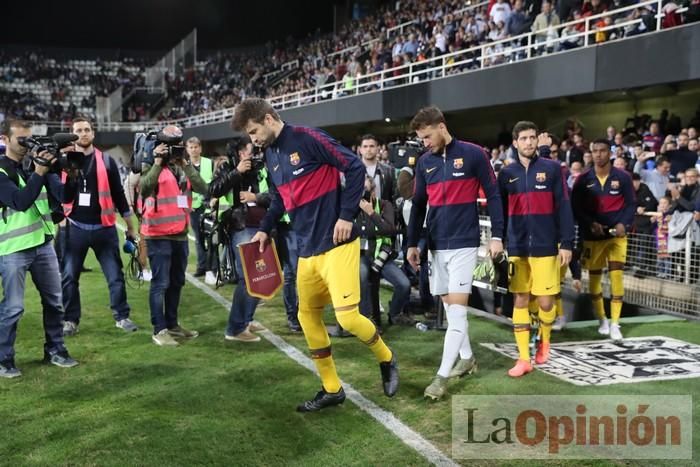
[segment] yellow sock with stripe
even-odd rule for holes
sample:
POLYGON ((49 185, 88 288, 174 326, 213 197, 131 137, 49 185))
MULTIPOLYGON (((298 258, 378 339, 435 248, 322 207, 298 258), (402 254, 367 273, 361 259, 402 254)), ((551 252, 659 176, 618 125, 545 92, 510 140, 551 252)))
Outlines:
POLYGON ((622 270, 610 270, 609 274, 611 286, 611 323, 619 323, 622 310, 622 302, 624 293, 623 272, 622 270))
POLYGON ((526 361, 530 360, 529 344, 530 338, 530 320, 528 308, 514 308, 513 319, 514 335, 519 354, 519 358, 526 361))
POLYGON ((602 320, 606 319, 602 294, 602 276, 600 272, 596 273, 589 272, 589 290, 593 306, 593 310, 597 319, 602 320))
POLYGON ((359 313, 359 308, 356 307, 350 310, 340 311, 336 311, 336 318, 339 324, 345 329, 357 337, 370 348, 379 362, 387 362, 391 360, 392 356, 392 352, 386 345, 378 333, 376 327, 372 321, 359 313))
POLYGON ((323 314, 323 308, 307 308, 299 307, 298 318, 303 330, 311 355, 313 361, 319 373, 323 387, 328 393, 335 393, 340 390, 341 385, 332 356, 330 341, 325 325, 322 318, 323 314))
POLYGON ((552 325, 556 317, 556 305, 550 311, 546 311, 539 307, 539 311, 538 315, 540 323, 541 338, 542 342, 546 343, 550 342, 551 335, 552 325))

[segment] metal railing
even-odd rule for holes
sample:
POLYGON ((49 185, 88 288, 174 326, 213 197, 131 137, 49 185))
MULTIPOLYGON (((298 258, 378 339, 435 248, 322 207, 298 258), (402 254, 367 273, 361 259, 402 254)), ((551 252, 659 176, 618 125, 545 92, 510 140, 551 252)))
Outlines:
MULTIPOLYGON (((636 9, 651 6, 659 11, 664 0, 646 0, 638 4, 561 24, 546 30, 531 32, 489 43, 482 44, 436 57, 354 77, 349 80, 337 82, 269 98, 269 102, 278 110, 310 105, 332 99, 348 97, 371 92, 380 92, 386 88, 412 85, 418 82, 481 70, 485 68, 534 59, 544 55, 562 53, 568 50, 566 43, 580 41, 576 48, 590 47, 596 43, 592 39, 597 31, 604 32, 619 30, 642 23, 642 18, 630 20, 620 17, 636 9), (600 27, 595 24, 606 17, 621 19, 618 23, 600 27), (584 30, 561 37, 560 32, 568 28, 576 29, 577 25, 584 30)), ((203 114, 173 120, 136 123, 141 128, 158 128, 168 124, 175 124, 184 127, 193 127, 230 120, 235 109, 229 108, 203 114)), ((97 125, 100 131, 120 131, 134 127, 132 123, 105 122, 97 125)), ((654 13, 655 27, 647 32, 660 30, 663 13, 654 13)), ((52 127, 57 122, 42 122, 52 127)), ((629 37, 622 37, 616 40, 623 40, 629 37)))
MULTIPOLYGON (((700 319, 700 244, 693 243, 691 228, 680 240, 682 246, 678 251, 664 252, 659 250, 656 236, 633 233, 628 234, 627 264, 624 273, 624 302, 648 308, 659 312, 691 318, 700 319)), ((480 216, 481 248, 485 249, 491 237, 490 219, 486 216, 480 216)), ((610 297, 610 286, 607 273, 603 275, 604 296, 610 297)), ((564 287, 574 291, 571 274, 567 271, 564 287)), ((583 270, 582 281, 584 287, 588 287, 588 274, 583 270)))

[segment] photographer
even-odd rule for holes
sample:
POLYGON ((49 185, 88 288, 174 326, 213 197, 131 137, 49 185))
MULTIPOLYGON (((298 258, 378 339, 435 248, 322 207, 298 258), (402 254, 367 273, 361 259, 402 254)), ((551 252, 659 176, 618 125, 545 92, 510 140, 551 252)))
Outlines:
POLYGON ((239 281, 234 292, 225 339, 244 342, 259 342, 260 337, 252 333, 263 329, 252 321, 259 299, 250 296, 247 291, 241 258, 237 244, 249 242, 256 233, 270 203, 269 193, 260 193, 260 187, 263 182, 261 176, 263 167, 262 160, 257 159, 255 165, 253 159, 253 145, 248 136, 239 136, 229 146, 230 163, 221 164, 210 186, 209 195, 215 198, 224 198, 232 191, 232 207, 222 219, 231 239, 230 247, 234 254, 239 281))
POLYGON ((0 158, 0 203, 2 207, 2 218, 0 222, 0 275, 2 279, 3 299, 0 303, 0 378, 13 378, 21 376, 20 370, 16 368, 14 345, 17 334, 17 324, 24 311, 25 280, 27 271, 31 273, 34 284, 41 298, 45 339, 44 352, 45 361, 54 365, 67 368, 78 364, 68 353, 64 344, 61 321, 63 310, 59 267, 52 241, 55 230, 49 204, 50 198, 60 202, 63 197, 63 187, 57 175, 49 173, 51 163, 55 163, 54 156, 44 150, 35 155, 33 173, 23 167, 28 150, 19 144, 18 138, 31 136, 31 125, 20 120, 6 119, 0 124, 0 137, 6 148, 6 155, 0 158))
POLYGON ((393 285, 392 299, 389 305, 389 323, 413 325, 413 319, 403 314, 404 308, 409 301, 410 291, 410 283, 407 277, 393 261, 395 257, 394 247, 396 232, 393 204, 385 200, 379 200, 376 195, 376 187, 372 177, 367 176, 365 180, 365 190, 359 205, 361 210, 355 221, 360 231, 360 246, 361 250, 360 273, 361 292, 360 311, 364 316, 373 319, 378 328, 382 325, 379 309, 379 287, 380 277, 385 279, 393 285))
POLYGON ((130 307, 127 301, 126 289, 116 224, 116 210, 120 213, 127 226, 127 239, 135 240, 135 228, 131 210, 125 196, 117 163, 109 156, 93 146, 95 133, 89 120, 80 117, 73 120, 72 131, 78 138, 75 144, 75 151, 85 154, 80 169, 72 169, 66 181, 64 211, 67 220, 64 232, 64 248, 62 266, 63 298, 65 313, 63 328, 64 336, 72 336, 78 332, 81 315, 81 304, 79 286, 80 276, 88 250, 92 249, 101 267, 109 288, 110 303, 116 327, 126 332, 135 332, 138 328, 130 319, 130 307))
POLYGON ((181 140, 182 132, 178 127, 170 125, 165 127, 161 132, 172 144, 161 143, 156 146, 151 157, 144 161, 140 183, 141 194, 144 199, 144 210, 141 231, 146 240, 149 261, 152 271, 152 277, 149 295, 149 304, 154 332, 152 338, 155 344, 162 346, 176 346, 180 343, 174 338, 188 339, 197 337, 199 333, 183 328, 178 321, 178 312, 181 290, 184 285, 189 249, 188 242, 189 214, 192 204, 192 191, 205 195, 208 190, 208 185, 183 155, 184 149, 176 144, 181 140))
MULTIPOLYGON (((212 271, 211 264, 207 264, 207 256, 204 248, 203 241, 200 230, 200 223, 201 217, 205 210, 207 201, 206 196, 197 193, 193 193, 192 210, 190 214, 190 221, 192 229, 196 239, 197 266, 194 275, 196 277, 201 277, 206 275, 207 283, 215 283, 215 279, 212 271)), ((202 148, 200 140, 196 137, 190 137, 186 143, 186 150, 192 165, 206 183, 211 183, 213 174, 213 167, 212 160, 202 156, 202 148)))

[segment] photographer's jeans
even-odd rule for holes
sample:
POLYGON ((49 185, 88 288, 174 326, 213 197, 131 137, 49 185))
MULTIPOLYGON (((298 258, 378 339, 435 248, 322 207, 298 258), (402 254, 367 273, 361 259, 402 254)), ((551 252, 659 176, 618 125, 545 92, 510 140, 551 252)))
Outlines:
POLYGON ((68 222, 63 239, 65 249, 63 253, 62 272, 63 302, 65 310, 65 320, 76 323, 80 323, 81 307, 79 284, 80 276, 88 250, 92 248, 103 272, 109 288, 110 304, 115 322, 129 317, 130 309, 127 299, 124 275, 118 236, 116 227, 101 227, 94 230, 85 230, 68 222))
POLYGON ((17 324, 24 311, 24 301, 26 273, 29 271, 41 298, 45 339, 44 351, 51 353, 65 351, 62 328, 63 310, 60 273, 54 247, 50 241, 43 245, 0 257, 0 273, 4 295, 0 305, 0 362, 15 358, 14 345, 17 333, 17 324))
MULTIPOLYGON (((393 294, 390 304, 389 315, 394 317, 403 311, 410 298, 410 281, 401 269, 393 260, 388 260, 380 272, 380 277, 388 281, 393 287, 393 294)), ((360 310, 363 315, 368 317, 372 316, 372 297, 379 295, 373 293, 370 275, 374 273, 371 269, 372 260, 367 256, 362 254, 360 264, 361 297, 360 306, 360 310)))
POLYGON ((296 274, 298 262, 298 246, 296 233, 291 228, 288 224, 279 223, 277 227, 278 237, 276 243, 279 256, 283 268, 284 278, 283 297, 288 321, 298 324, 298 298, 296 286, 296 274))
POLYGON ((196 271, 207 271, 212 269, 211 264, 208 264, 208 259, 206 251, 204 249, 204 245, 200 230, 200 224, 201 218, 204 213, 204 208, 193 210, 190 213, 190 223, 195 239, 197 262, 196 271))
POLYGON ((188 241, 167 240, 163 239, 147 239, 148 256, 152 272, 149 294, 149 302, 151 317, 151 322, 154 327, 154 335, 166 328, 170 329, 178 326, 178 310, 182 288, 185 283, 185 274, 189 250, 188 241))
POLYGON ((237 246, 240 243, 249 242, 258 230, 255 228, 247 228, 232 233, 230 249, 234 252, 235 258, 235 265, 239 280, 234 292, 230 312, 226 334, 230 336, 234 336, 244 331, 253 318, 259 299, 250 296, 247 291, 240 253, 237 246))

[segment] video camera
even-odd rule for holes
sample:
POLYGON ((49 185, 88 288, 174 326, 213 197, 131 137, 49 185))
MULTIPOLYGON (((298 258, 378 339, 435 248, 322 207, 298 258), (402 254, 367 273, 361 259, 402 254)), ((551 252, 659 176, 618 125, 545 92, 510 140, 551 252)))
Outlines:
MULTIPOLYGON (((247 135, 243 134, 233 138, 232 140, 227 143, 226 154, 235 166, 240 160, 238 153, 246 147, 251 141, 247 135)), ((263 169, 265 165, 264 149, 258 146, 253 146, 253 154, 251 158, 251 169, 254 171, 259 171, 263 169)))
POLYGON ((52 136, 38 136, 18 137, 18 143, 22 146, 27 148, 30 154, 30 158, 33 163, 43 166, 50 166, 50 172, 55 173, 59 173, 63 170, 82 170, 84 163, 84 155, 82 152, 70 151, 62 154, 61 150, 71 145, 78 139, 78 135, 71 133, 57 133, 52 136), (56 158, 56 162, 52 164, 35 156, 43 151, 46 151, 56 158))
POLYGON ((146 163, 153 165, 155 160, 154 149, 161 144, 166 144, 168 147, 168 153, 162 156, 163 162, 166 164, 173 160, 183 159, 187 157, 182 140, 183 136, 182 131, 179 127, 173 125, 169 125, 158 131, 151 131, 147 133, 136 133, 133 146, 132 167, 132 172, 137 174, 141 173, 142 163, 146 163))
POLYGON ((413 140, 406 140, 405 143, 399 141, 390 143, 387 146, 390 160, 395 169, 400 169, 406 166, 413 167, 416 165, 418 159, 425 149, 419 141, 413 140))

